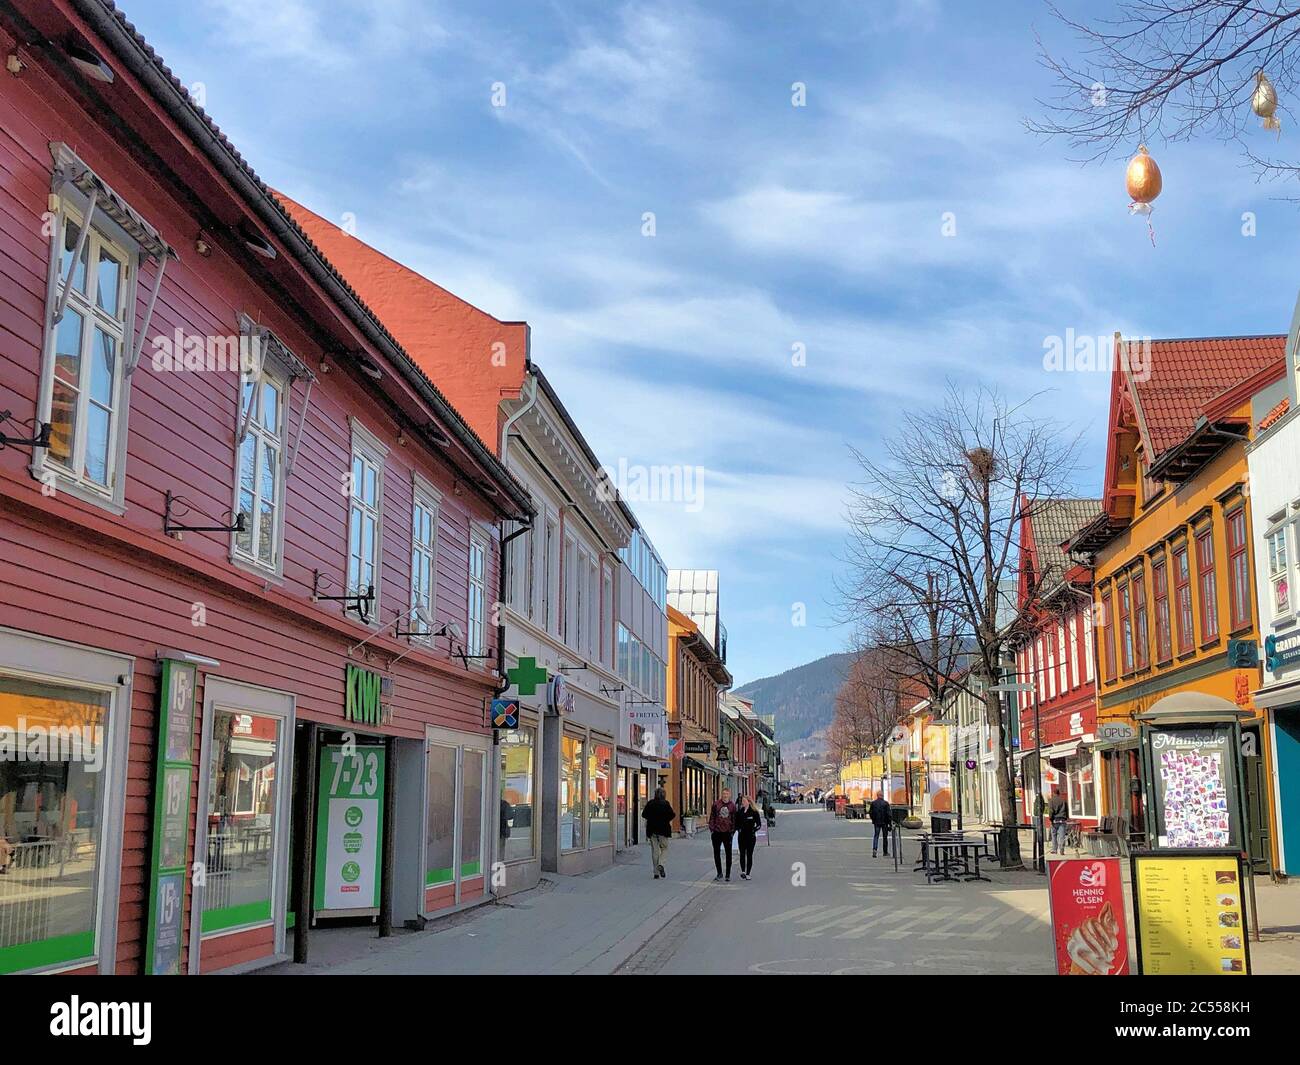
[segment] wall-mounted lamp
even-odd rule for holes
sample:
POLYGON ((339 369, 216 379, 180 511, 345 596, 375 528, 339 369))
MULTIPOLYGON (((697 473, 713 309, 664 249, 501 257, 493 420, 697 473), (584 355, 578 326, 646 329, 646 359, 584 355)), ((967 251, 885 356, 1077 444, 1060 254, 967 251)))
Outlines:
POLYGON ((237 227, 239 235, 247 247, 256 254, 269 260, 273 260, 278 257, 278 252, 266 236, 259 231, 253 224, 246 219, 241 219, 237 227))
POLYGON ((11 52, 6 57, 6 69, 12 76, 19 76, 26 66, 17 52, 11 52))
POLYGON ((211 255, 212 248, 210 244, 201 232, 200 232, 195 239, 194 245, 196 253, 205 258, 211 255))

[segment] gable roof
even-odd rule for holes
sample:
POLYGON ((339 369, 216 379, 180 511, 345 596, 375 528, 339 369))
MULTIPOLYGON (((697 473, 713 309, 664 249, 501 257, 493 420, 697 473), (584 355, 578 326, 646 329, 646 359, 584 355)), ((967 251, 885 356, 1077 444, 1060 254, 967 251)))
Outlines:
POLYGON ((1041 579, 1046 575, 1045 588, 1053 588, 1061 583, 1065 575, 1074 565, 1062 545, 1096 517, 1101 511, 1101 499, 1042 499, 1028 503, 1023 519, 1030 524, 1037 575, 1041 579))
POLYGON ((1200 420, 1223 394, 1283 360, 1287 335, 1281 334, 1252 336, 1124 341, 1126 358, 1115 369, 1129 376, 1149 462, 1188 439, 1200 420), (1147 366, 1147 354, 1136 355, 1137 346, 1145 343, 1149 352, 1149 372, 1134 372, 1147 366))

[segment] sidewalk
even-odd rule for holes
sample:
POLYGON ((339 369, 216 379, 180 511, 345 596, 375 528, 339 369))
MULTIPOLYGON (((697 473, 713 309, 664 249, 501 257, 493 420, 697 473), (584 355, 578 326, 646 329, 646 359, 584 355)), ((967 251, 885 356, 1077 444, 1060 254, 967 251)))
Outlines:
POLYGON ((395 929, 391 939, 378 940, 373 926, 313 930, 309 964, 286 963, 261 971, 272 974, 485 974, 610 974, 691 903, 714 877, 707 835, 693 839, 675 838, 669 847, 666 880, 654 880, 647 844, 619 852, 612 868, 576 877, 545 873, 540 887, 433 922, 422 932, 395 929))

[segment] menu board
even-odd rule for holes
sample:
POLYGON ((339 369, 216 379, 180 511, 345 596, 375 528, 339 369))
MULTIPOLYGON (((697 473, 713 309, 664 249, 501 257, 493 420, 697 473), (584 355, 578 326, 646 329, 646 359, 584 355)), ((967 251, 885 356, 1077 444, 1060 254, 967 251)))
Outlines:
POLYGON ((159 734, 155 766, 149 904, 144 965, 146 974, 180 974, 186 881, 186 864, 190 819, 190 785, 192 774, 192 751, 196 696, 197 666, 177 660, 165 659, 160 662, 158 726, 159 734))
POLYGON ((1160 830, 1156 843, 1161 848, 1216 848, 1233 846, 1232 771, 1228 758, 1232 748, 1232 732, 1225 728, 1202 728, 1198 729, 1152 730, 1150 741, 1157 794, 1160 830))
POLYGON ((1139 970, 1143 975, 1244 975, 1250 972, 1243 875, 1239 852, 1226 849, 1218 853, 1149 853, 1132 855, 1132 878, 1139 970))

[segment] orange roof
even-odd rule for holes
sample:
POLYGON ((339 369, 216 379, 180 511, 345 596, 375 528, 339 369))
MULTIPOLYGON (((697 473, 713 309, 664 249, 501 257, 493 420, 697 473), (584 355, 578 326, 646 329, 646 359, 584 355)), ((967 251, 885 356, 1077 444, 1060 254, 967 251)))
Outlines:
POLYGON ((1258 429, 1261 431, 1266 429, 1273 425, 1285 415, 1290 408, 1290 404, 1289 397, 1285 397, 1259 422, 1258 429))
MULTIPOLYGON (((1208 406, 1221 395, 1283 360, 1287 335, 1157 340, 1150 341, 1150 374, 1141 372, 1144 364, 1135 355, 1130 358, 1130 374, 1152 458, 1185 441, 1208 406)), ((1126 344, 1131 353, 1142 342, 1130 339, 1126 344)))

